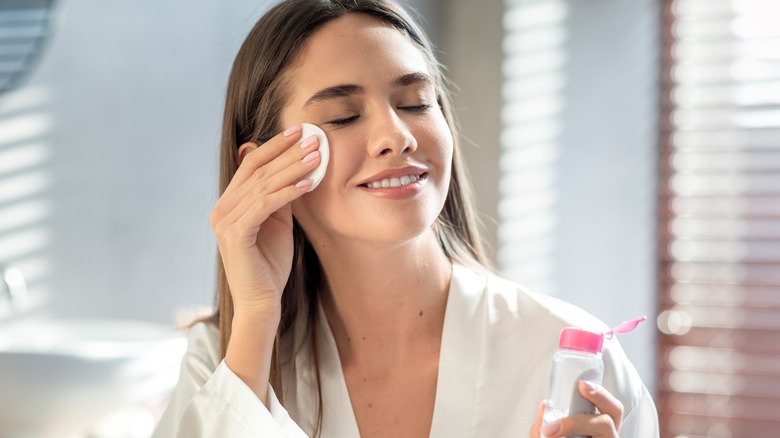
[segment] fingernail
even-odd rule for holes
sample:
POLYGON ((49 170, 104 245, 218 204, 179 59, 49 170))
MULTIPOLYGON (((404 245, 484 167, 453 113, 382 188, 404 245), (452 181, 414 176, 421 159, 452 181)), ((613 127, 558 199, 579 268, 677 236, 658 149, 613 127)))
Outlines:
POLYGON ((596 388, 595 384, 587 380, 582 380, 581 383, 585 390, 589 393, 594 393, 596 392, 596 388))
POLYGON ((304 140, 305 141, 301 142, 300 146, 302 149, 306 149, 312 146, 318 139, 316 135, 312 135, 304 140))
POLYGON ((289 137, 293 135, 301 130, 301 125, 295 125, 288 128, 283 132, 283 136, 288 137, 289 137))
POLYGON ((560 422, 557 421, 546 425, 541 428, 541 431, 544 436, 547 436, 552 435, 556 433, 560 430, 561 426, 560 422))
POLYGON ((296 184, 296 186, 297 188, 302 189, 311 186, 312 182, 311 180, 305 179, 300 181, 296 184))
POLYGON ((313 151, 306 155, 303 159, 303 163, 309 163, 313 161, 317 158, 319 157, 319 151, 313 151))

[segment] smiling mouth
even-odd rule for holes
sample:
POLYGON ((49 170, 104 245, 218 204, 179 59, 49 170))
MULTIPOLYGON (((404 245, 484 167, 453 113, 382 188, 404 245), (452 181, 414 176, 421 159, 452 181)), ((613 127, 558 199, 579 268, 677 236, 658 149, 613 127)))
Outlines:
POLYGON ((425 177, 428 173, 424 173, 420 174, 413 174, 407 175, 400 177, 389 178, 378 181, 362 184, 362 186, 371 189, 400 187, 415 183, 416 182, 425 177))

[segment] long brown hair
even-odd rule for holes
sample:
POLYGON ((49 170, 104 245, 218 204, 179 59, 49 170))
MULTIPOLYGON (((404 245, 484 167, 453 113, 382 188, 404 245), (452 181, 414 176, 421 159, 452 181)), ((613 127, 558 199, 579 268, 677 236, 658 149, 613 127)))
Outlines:
MULTIPOLYGON (((389 24, 408 37, 420 48, 428 63, 436 84, 438 101, 452 133, 454 144, 451 181, 444 206, 434 226, 441 246, 451 260, 477 267, 487 266, 479 235, 470 190, 459 150, 457 126, 451 110, 451 98, 440 66, 437 62, 430 42, 420 28, 401 7, 389 0, 286 0, 269 10, 252 29, 239 51, 233 65, 228 84, 221 142, 220 194, 224 192, 238 168, 237 146, 249 141, 261 142, 281 131, 278 115, 285 102, 287 85, 284 80, 284 73, 296 60, 308 37, 327 22, 349 13, 364 13, 389 24)), ((280 338, 290 330, 298 317, 306 311, 304 330, 311 336, 315 368, 318 368, 316 337, 317 323, 317 294, 320 289, 322 275, 319 260, 301 227, 294 223, 294 255, 291 273, 282 295, 282 313, 271 364, 270 383, 282 397, 280 353, 280 338)), ((219 325, 222 358, 224 357, 230 337, 233 314, 233 303, 222 260, 217 258, 218 308, 211 320, 219 325)), ((321 427, 321 403, 316 427, 321 427)), ((318 383, 320 373, 315 369, 318 383)))

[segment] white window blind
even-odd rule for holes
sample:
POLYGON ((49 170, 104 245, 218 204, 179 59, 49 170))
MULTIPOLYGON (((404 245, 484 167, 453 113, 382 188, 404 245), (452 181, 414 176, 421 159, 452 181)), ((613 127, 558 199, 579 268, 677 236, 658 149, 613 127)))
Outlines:
POLYGON ((49 35, 49 26, 51 18, 52 0, 0 0, 0 95, 15 88, 32 70, 42 50, 46 39, 49 35))
POLYGON ((562 116, 564 105, 565 69, 567 61, 566 44, 568 34, 565 24, 570 9, 564 0, 507 0, 504 18, 505 37, 503 45, 505 57, 503 65, 504 78, 502 120, 504 127, 501 136, 502 151, 500 165, 499 237, 498 259, 502 272, 509 277, 521 281, 533 290, 551 294, 556 292, 554 250, 555 246, 557 219, 555 208, 559 196, 558 183, 558 163, 561 154, 562 116))
POLYGON ((659 345, 658 403, 663 437, 727 437, 776 436, 780 430, 780 0, 664 0, 664 91, 660 204, 660 314, 657 322, 663 333, 659 345))

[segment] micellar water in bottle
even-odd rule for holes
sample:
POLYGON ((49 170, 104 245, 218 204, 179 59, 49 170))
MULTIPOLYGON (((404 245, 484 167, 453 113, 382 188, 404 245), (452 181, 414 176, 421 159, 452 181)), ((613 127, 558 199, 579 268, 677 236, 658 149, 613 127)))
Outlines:
POLYGON ((549 391, 543 418, 543 426, 573 414, 596 414, 597 410, 595 406, 581 395, 578 385, 581 380, 586 380, 601 385, 604 369, 602 357, 603 341, 605 337, 609 340, 615 333, 627 333, 634 329, 638 323, 644 321, 646 317, 636 319, 622 323, 607 333, 597 333, 572 327, 564 328, 561 332, 559 340, 559 348, 553 357, 549 391))

